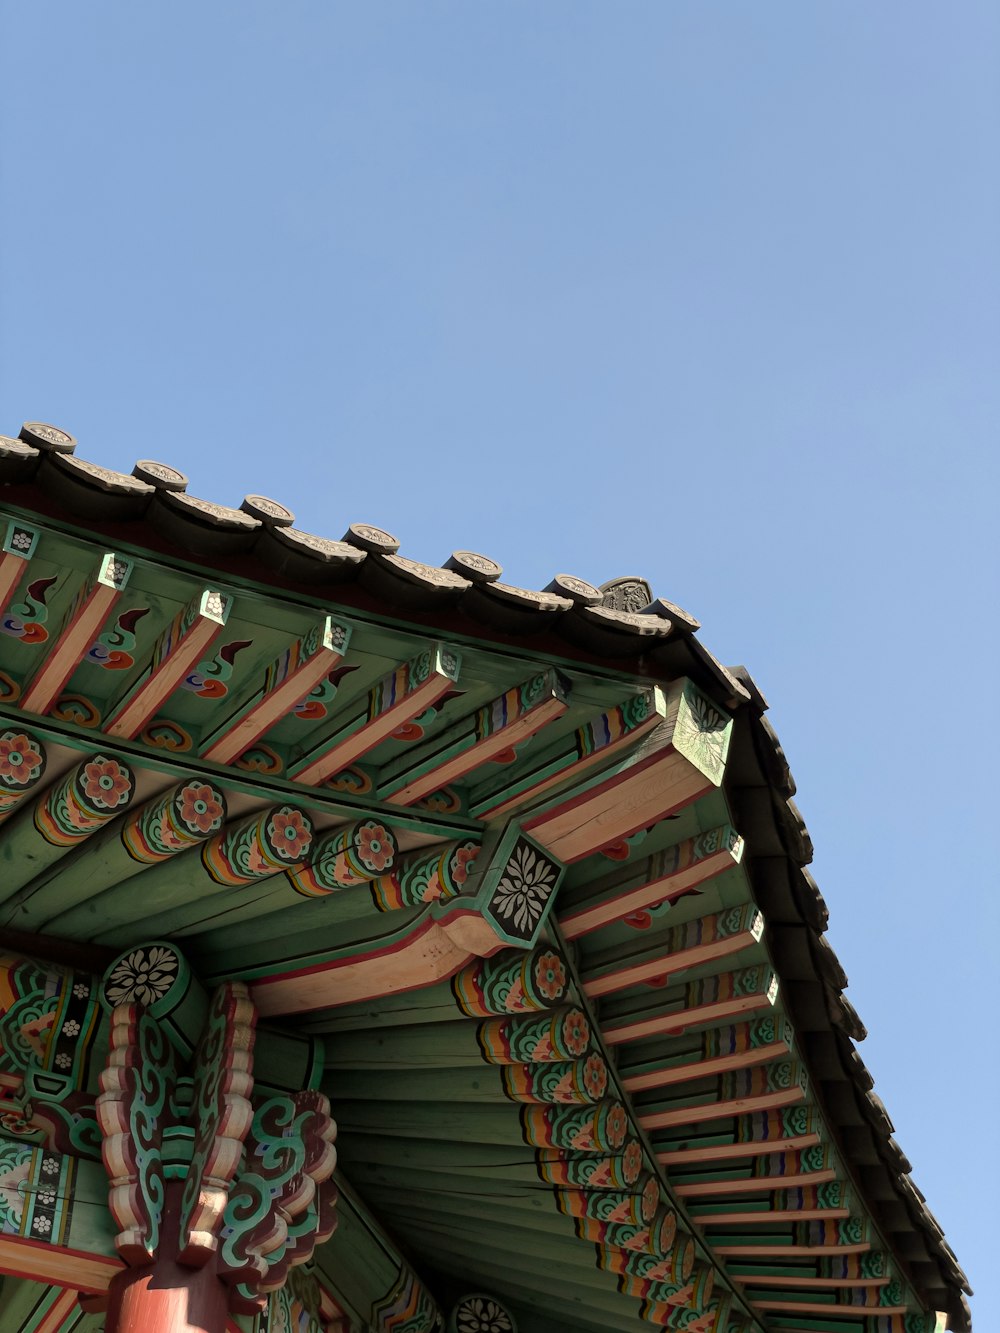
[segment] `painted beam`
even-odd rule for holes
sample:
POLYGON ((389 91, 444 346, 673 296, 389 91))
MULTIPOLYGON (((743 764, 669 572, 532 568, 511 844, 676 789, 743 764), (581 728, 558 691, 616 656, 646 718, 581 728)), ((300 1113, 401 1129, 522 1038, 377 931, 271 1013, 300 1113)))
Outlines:
POLYGON ((196 666, 223 628, 231 610, 232 598, 214 589, 204 589, 178 614, 156 642, 147 669, 108 716, 103 725, 104 732, 125 739, 135 738, 196 666))
POLYGON ((618 1066, 624 1087, 632 1093, 668 1086, 764 1063, 791 1054, 793 1037, 791 1025, 780 1013, 769 1013, 753 1021, 674 1036, 660 1035, 648 1043, 636 1043, 621 1053, 618 1066))
MULTIPOLYGON (((671 1185, 678 1197, 689 1198, 731 1197, 747 1194, 758 1194, 771 1188, 804 1189, 835 1181, 839 1167, 831 1151, 824 1144, 800 1151, 774 1153, 753 1158, 747 1167, 739 1168, 723 1165, 699 1170, 691 1168, 685 1171, 674 1170, 670 1174, 671 1185)), ((835 1190, 830 1197, 840 1197, 842 1191, 835 1190)))
POLYGON ((643 984, 661 985, 674 975, 744 950, 760 943, 764 928, 764 916, 750 903, 698 918, 671 928, 647 947, 630 950, 621 948, 604 951, 585 961, 582 971, 584 992, 591 998, 598 998, 643 984))
POLYGON ((872 1249, 867 1218, 853 1216, 847 1219, 802 1222, 776 1229, 772 1235, 721 1233, 713 1236, 712 1247, 714 1253, 722 1257, 743 1259, 798 1258, 863 1254, 872 1249))
POLYGON ((681 1126, 673 1133, 661 1132, 657 1135, 658 1159, 664 1166, 682 1168, 692 1164, 723 1161, 783 1151, 801 1150, 818 1144, 821 1138, 822 1120, 815 1108, 802 1104, 782 1109, 763 1111, 729 1120, 724 1127, 700 1133, 692 1127, 681 1126))
POLYGON ((123 760, 100 751, 86 759, 68 772, 27 806, 23 807, 4 830, 5 865, 0 890, 0 902, 8 900, 20 889, 56 863, 129 807, 135 795, 135 773, 123 760))
POLYGON ((602 1028, 606 1041, 613 1046, 659 1034, 670 1034, 695 1025, 716 1023, 722 1020, 768 1009, 775 1004, 778 993, 778 979, 771 970, 761 965, 734 972, 713 975, 649 996, 629 997, 629 1004, 620 1002, 603 1010, 602 1028))
POLYGON ((664 716, 660 725, 647 732, 623 759, 578 785, 573 794, 524 819, 523 828, 563 862, 571 863, 654 824, 722 784, 732 727, 731 719, 702 695, 690 681, 682 680, 671 685, 664 695, 664 716))
POLYGON ((791 1106, 806 1099, 808 1082, 805 1070, 794 1061, 780 1061, 772 1064, 721 1076, 711 1090, 691 1096, 679 1097, 668 1103, 659 1103, 657 1108, 639 1107, 639 1123, 649 1131, 698 1123, 727 1116, 740 1116, 759 1111, 791 1106))
POLYGON ((461 655, 451 646, 438 644, 426 649, 379 679, 361 700, 348 705, 335 719, 333 731, 289 768, 290 776, 298 783, 316 785, 341 772, 390 737, 398 729, 431 708, 459 679, 461 655))
POLYGON ((547 790, 577 779, 581 774, 631 745, 660 722, 664 715, 663 693, 658 686, 629 697, 620 704, 593 718, 572 734, 519 764, 514 775, 489 776, 472 791, 469 802, 470 814, 484 820, 499 819, 536 800, 547 790))
POLYGON ((743 840, 730 825, 726 825, 684 840, 649 857, 591 882, 568 894, 570 904, 559 915, 560 928, 567 939, 576 939, 642 910, 668 903, 738 864, 743 854, 743 840))
POLYGON ((566 711, 568 704, 566 689, 555 671, 548 670, 507 691, 385 769, 377 788, 379 798, 393 804, 408 806, 472 772, 484 764, 506 758, 508 754, 566 711))
POLYGON ((135 941, 135 929, 140 923, 144 937, 170 932, 173 912, 178 906, 273 876, 308 859, 313 839, 312 823, 306 814, 291 805, 264 809, 225 827, 198 846, 194 838, 179 855, 147 867, 143 873, 141 893, 127 880, 72 908, 59 919, 60 937, 84 939, 123 947, 135 941))
POLYGON ((127 584, 132 570, 132 562, 123 556, 108 552, 103 557, 91 582, 84 588, 72 607, 54 643, 48 650, 39 668, 25 688, 19 702, 22 710, 44 715, 59 698, 68 680, 87 653, 127 584))
POLYGON ((293 643, 266 669, 262 685, 255 695, 221 723, 201 743, 201 755, 205 760, 222 764, 231 763, 265 733, 280 721, 317 686, 344 657, 352 633, 349 626, 327 615, 304 636, 293 643))
POLYGON ((731 1197, 720 1203, 694 1204, 689 1209, 691 1217, 703 1227, 720 1226, 765 1226, 781 1221, 789 1222, 845 1218, 851 1216, 852 1200, 848 1187, 836 1179, 822 1184, 795 1185, 793 1180, 781 1180, 782 1188, 749 1200, 734 1202, 731 1197))
POLYGON ((150 866, 157 865, 206 840, 220 830, 226 818, 225 794, 205 778, 193 774, 188 781, 165 792, 105 829, 76 853, 72 873, 65 873, 58 863, 45 874, 35 877, 12 899, 21 928, 42 931, 50 922, 55 929, 64 913, 115 886, 133 878, 150 866))

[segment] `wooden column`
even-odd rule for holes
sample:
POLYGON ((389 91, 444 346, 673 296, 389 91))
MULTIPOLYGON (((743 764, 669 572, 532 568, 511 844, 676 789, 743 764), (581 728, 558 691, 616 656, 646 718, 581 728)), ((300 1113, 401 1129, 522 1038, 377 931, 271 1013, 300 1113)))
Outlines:
POLYGON ((125 1269, 115 1276, 109 1290, 109 1303, 105 1327, 107 1333, 205 1333, 227 1333, 228 1288, 216 1274, 213 1263, 197 1269, 177 1263, 179 1214, 183 1182, 171 1181, 166 1184, 162 1236, 157 1259, 149 1266, 125 1269))

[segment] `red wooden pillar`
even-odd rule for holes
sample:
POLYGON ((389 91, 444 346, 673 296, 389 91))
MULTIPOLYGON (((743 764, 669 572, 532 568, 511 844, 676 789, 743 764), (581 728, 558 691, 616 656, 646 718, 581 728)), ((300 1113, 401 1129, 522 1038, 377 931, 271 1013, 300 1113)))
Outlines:
POLYGON ((105 1327, 107 1333, 227 1333, 228 1288, 216 1274, 214 1263, 195 1269, 176 1262, 180 1204, 183 1187, 181 1182, 167 1182, 159 1252, 154 1262, 147 1267, 125 1269, 114 1277, 109 1290, 109 1303, 105 1327))

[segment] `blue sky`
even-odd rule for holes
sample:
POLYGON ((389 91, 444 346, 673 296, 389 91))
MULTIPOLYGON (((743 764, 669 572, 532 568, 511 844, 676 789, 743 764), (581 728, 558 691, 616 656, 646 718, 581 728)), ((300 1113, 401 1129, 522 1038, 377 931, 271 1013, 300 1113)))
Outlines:
POLYGON ((862 1049, 921 1187, 973 1281, 979 1333, 1000 1322, 995 1250, 997 1084, 995 798, 997 364, 1000 351, 1000 9, 983 2, 647 3, 193 3, 0 6, 4 85, 0 130, 0 431, 37 417, 74 431, 84 457, 129 471, 135 457, 161 458, 189 473, 192 493, 231 504, 256 491, 288 503, 305 529, 338 538, 352 520, 392 529, 409 555, 436 563, 465 546, 499 558, 511 581, 542 587, 559 570, 597 581, 636 571, 702 619, 704 641, 726 662, 746 662, 769 697, 817 849, 813 869, 832 910, 830 938, 852 979, 849 995, 872 1033, 862 1049))

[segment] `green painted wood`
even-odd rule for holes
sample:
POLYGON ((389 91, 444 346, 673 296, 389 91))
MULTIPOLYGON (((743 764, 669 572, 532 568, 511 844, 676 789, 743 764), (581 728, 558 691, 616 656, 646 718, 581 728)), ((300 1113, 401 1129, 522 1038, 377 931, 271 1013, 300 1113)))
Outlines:
POLYGON ((595 1176, 584 1187, 582 1173, 579 1187, 594 1191, 600 1189, 601 1172, 607 1171, 608 1189, 629 1189, 638 1172, 625 1161, 622 1154, 578 1154, 518 1147, 457 1143, 448 1146, 416 1139, 382 1138, 378 1136, 353 1133, 344 1149, 346 1162, 362 1161, 370 1165, 411 1167, 457 1178, 455 1188, 460 1189, 462 1181, 514 1182, 531 1186, 547 1183, 546 1164, 553 1174, 564 1168, 574 1171, 582 1164, 595 1169, 595 1176))
MULTIPOLYGON (((355 795, 328 787, 305 788, 276 774, 210 763, 187 753, 180 753, 114 737, 113 753, 138 768, 163 774, 167 780, 176 783, 186 779, 194 767, 221 784, 230 797, 238 794, 269 803, 306 803, 325 823, 377 816, 401 833, 409 832, 440 840, 459 840, 482 833, 480 822, 460 815, 380 803, 372 794, 355 795)), ((46 744, 66 746, 83 758, 95 751, 95 731, 50 716, 38 717, 7 705, 0 705, 0 725, 32 730, 46 744)))
MULTIPOLYGON (((349 1004, 307 1015, 298 1020, 306 1029, 325 1034, 331 1034, 440 1022, 454 1022, 458 1011, 454 992, 450 981, 445 981, 411 992, 380 997, 375 1000, 349 1004)), ((385 918, 395 923, 399 915, 394 913, 385 918)))
MULTIPOLYGON (((772 1092, 799 1091, 803 1101, 808 1090, 807 1072, 796 1060, 781 1060, 713 1078, 693 1080, 685 1083, 636 1094, 633 1099, 641 1119, 662 1113, 713 1106, 719 1103, 727 1104, 743 1099, 772 1092)), ((692 1117, 691 1124, 696 1123, 697 1117, 692 1117)), ((702 1116, 706 1120, 714 1117, 702 1116)))
POLYGON ((523 1206, 516 1200, 493 1195, 484 1198, 475 1190, 442 1194, 407 1188, 406 1180, 401 1180, 398 1188, 366 1182, 364 1188, 365 1196, 378 1211, 381 1216, 412 1220, 416 1227, 423 1220, 434 1222, 446 1207, 448 1215, 455 1218, 471 1233, 500 1228, 514 1228, 520 1233, 531 1233, 531 1244, 535 1243, 536 1233, 569 1239, 576 1243, 582 1243, 577 1235, 571 1218, 557 1212, 552 1198, 534 1205, 523 1206))
POLYGON ((328 1040, 329 1066, 339 1071, 473 1067, 528 1061, 569 1059, 591 1048, 595 1036, 581 1010, 574 1006, 562 1006, 554 1010, 480 1022, 459 1018, 455 1022, 419 1025, 368 1033, 343 1033, 328 1040), (565 1042, 580 1036, 587 1046, 570 1051, 565 1042), (524 1038, 518 1051, 518 1034, 524 1038))
POLYGON ((115 759, 115 750, 95 750, 92 736, 88 756, 58 777, 37 796, 22 804, 5 826, 0 841, 0 902, 7 902, 22 888, 51 867, 55 867, 99 832, 118 812, 126 810, 135 794, 135 772, 115 759), (100 788, 101 779, 112 772, 115 776, 116 786, 104 797, 100 788))
POLYGON ((402 1267, 408 1266, 397 1244, 348 1180, 338 1170, 336 1177, 339 1195, 338 1208, 338 1227, 329 1241, 316 1249, 315 1260, 317 1269, 356 1328, 369 1328, 373 1305, 382 1300, 393 1288, 402 1267))
MULTIPOLYGON (((345 1158, 343 1170, 366 1196, 375 1188, 404 1190, 437 1199, 446 1207, 449 1195, 463 1193, 454 1178, 433 1171, 400 1165, 388 1166, 345 1158)), ((553 1187, 540 1182, 534 1183, 480 1180, 474 1184, 474 1196, 484 1201, 488 1200, 492 1208, 521 1211, 551 1213, 556 1207, 553 1187)))
MULTIPOLYGON (((449 1102, 415 1102, 401 1115, 397 1103, 343 1100, 338 1095, 335 1108, 336 1120, 345 1139, 354 1131, 369 1131, 384 1137, 415 1137, 437 1145, 465 1143, 523 1147, 524 1139, 520 1118, 516 1109, 506 1101, 497 1105, 457 1104, 449 1102)), ((333 1074, 330 1086, 336 1081, 333 1074)))
MULTIPOLYGON (((407 1101, 438 1101, 444 1098, 463 1102, 496 1103, 503 1101, 506 1096, 502 1067, 482 1064, 481 1068, 424 1068, 407 1070, 405 1076, 386 1070, 346 1070, 330 1074, 324 1086, 334 1098, 339 1093, 358 1101, 367 1093, 375 1100, 407 1101)), ((512 1066, 516 1070, 526 1068, 532 1071, 533 1083, 538 1086, 543 1078, 553 1082, 567 1072, 570 1065, 582 1065, 582 1061, 565 1061, 548 1065, 512 1066)), ((540 1092, 537 1099, 545 1101, 563 1100, 555 1095, 544 1096, 540 1092)), ((530 1100, 519 1096, 516 1101, 530 1100)), ((582 1096, 575 1100, 588 1100, 582 1096)), ((573 1083, 580 1081, 574 1076, 573 1083)))
POLYGON ((758 1062, 758 1052, 779 1043, 790 1053, 794 1034, 791 1025, 781 1012, 772 1012, 744 1023, 726 1025, 673 1035, 666 1034, 630 1043, 621 1049, 618 1059, 618 1069, 627 1086, 634 1080, 666 1071, 677 1071, 671 1082, 705 1076, 696 1066, 707 1061, 744 1056, 748 1064, 758 1062))
POLYGON ((173 910, 171 934, 177 937, 202 936, 219 939, 230 951, 241 943, 249 944, 273 940, 276 928, 281 929, 290 911, 294 911, 295 926, 300 932, 326 930, 332 925, 376 917, 378 913, 367 885, 352 886, 322 899, 309 899, 295 892, 285 875, 279 875, 262 882, 217 894, 206 906, 199 901, 173 910))
MULTIPOLYGON (((613 1285, 606 1294, 586 1284, 563 1278, 551 1271, 548 1276, 534 1274, 520 1264, 516 1270, 491 1257, 489 1246, 477 1246, 456 1241, 451 1252, 451 1263, 460 1262, 465 1271, 493 1289, 518 1295, 564 1318, 573 1317, 581 1324, 603 1330, 612 1329, 631 1330, 637 1327, 638 1301, 615 1290, 613 1285)), ((420 1239, 416 1241, 421 1253, 427 1254, 429 1247, 420 1239)))
POLYGON ((425 775, 436 771, 462 755, 469 754, 488 737, 499 735, 536 709, 552 700, 566 703, 569 697, 568 683, 554 672, 548 671, 533 675, 474 713, 468 714, 450 727, 424 744, 416 746, 398 760, 384 766, 380 774, 377 789, 380 796, 385 798, 401 791, 425 775))
MULTIPOLYGON (((219 789, 195 774, 187 782, 170 788, 98 832, 70 854, 70 858, 51 867, 23 887, 11 901, 21 928, 41 931, 57 925, 61 934, 63 921, 73 907, 85 904, 107 889, 131 881, 157 863, 165 861, 202 842, 221 827, 226 815, 225 799, 219 789)), ((141 891, 139 884, 132 884, 132 891, 141 891)))
POLYGON ((585 767, 599 764, 603 759, 663 713, 662 691, 655 688, 631 694, 607 712, 591 717, 573 732, 542 748, 534 744, 513 774, 489 772, 473 789, 470 795, 470 813, 481 818, 494 818, 497 810, 503 806, 505 816, 541 788, 548 790, 573 778, 585 767))

